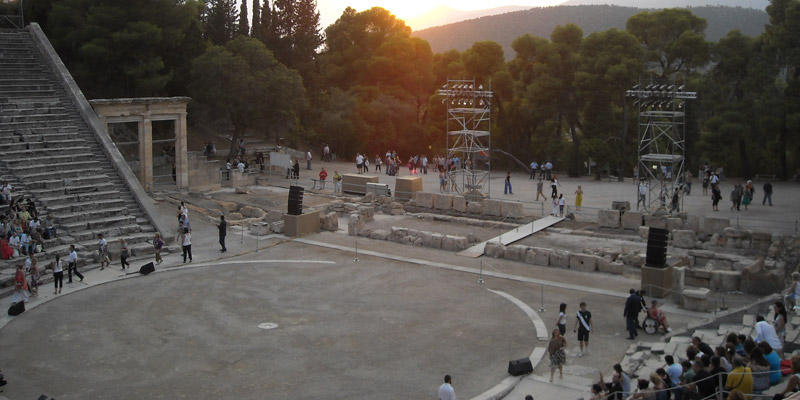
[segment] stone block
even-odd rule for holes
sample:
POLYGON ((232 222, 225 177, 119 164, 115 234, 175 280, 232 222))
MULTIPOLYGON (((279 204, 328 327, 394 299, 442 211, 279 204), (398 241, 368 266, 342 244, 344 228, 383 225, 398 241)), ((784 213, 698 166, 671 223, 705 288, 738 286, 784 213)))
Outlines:
POLYGON ((506 246, 505 253, 505 259, 524 262, 526 254, 528 247, 521 245, 512 245, 506 246))
POLYGON ((554 267, 567 268, 569 267, 569 260, 571 253, 567 251, 558 250, 554 250, 550 252, 549 261, 549 265, 554 267))
POLYGON ((593 272, 597 271, 597 257, 592 255, 582 254, 572 254, 569 259, 569 265, 570 269, 572 269, 584 272, 593 272))
POLYGON ((677 229, 682 229, 683 224, 683 220, 680 218, 672 217, 666 219, 666 229, 670 231, 679 230, 677 229))
POLYGON ((703 229, 702 231, 704 234, 711 235, 718 233, 722 234, 724 229, 730 226, 730 222, 729 219, 723 218, 715 218, 707 217, 703 219, 703 229))
POLYGON ((468 247, 468 243, 466 237, 446 235, 442 242, 442 249, 449 251, 460 251, 465 249, 468 247))
POLYGON ((718 291, 723 291, 727 292, 734 291, 738 291, 740 286, 741 272, 735 271, 714 270, 711 274, 710 281, 710 289, 718 291))
POLYGON ((742 228, 736 227, 725 227, 722 232, 727 238, 732 239, 741 239, 739 240, 748 239, 751 237, 750 231, 742 228))
POLYGON ((423 191, 422 177, 418 176, 404 176, 395 178, 395 197, 402 200, 408 200, 413 199, 414 193, 423 191))
POLYGON ((647 226, 640 226, 638 231, 638 235, 643 239, 648 239, 649 231, 649 227, 647 226))
POLYGON ((408 236, 408 230, 407 228, 397 227, 391 227, 390 236, 389 240, 394 241, 392 242, 397 242, 401 241, 404 237, 408 236))
POLYGON ((630 210, 631 209, 630 202, 628 201, 612 201, 612 210, 614 210, 626 212, 630 210))
POLYGON ((348 235, 353 236, 358 236, 365 227, 364 217, 359 213, 351 213, 348 222, 348 235))
POLYGON ((643 214, 641 213, 628 211, 621 215, 621 224, 622 228, 632 230, 638 230, 641 225, 642 227, 643 221, 643 214))
POLYGON ((663 215, 657 215, 649 214, 645 216, 645 226, 650 227, 663 229, 667 229, 667 223, 666 219, 668 219, 663 215))
POLYGON ((328 231, 334 231, 334 232, 338 230, 338 215, 333 212, 321 215, 321 229, 328 231))
POLYGON ((368 183, 379 183, 379 177, 374 175, 358 174, 342 174, 342 189, 344 193, 363 195, 367 194, 366 185, 368 183))
POLYGON ((271 228, 272 232, 280 234, 284 233, 285 229, 285 226, 284 221, 280 220, 282 221, 276 221, 271 223, 271 228))
POLYGON ((550 250, 545 248, 538 248, 532 247, 528 249, 527 256, 532 262, 526 260, 527 263, 535 265, 544 266, 548 266, 550 263, 550 250))
POLYGON ((651 348, 651 353, 655 355, 661 355, 665 354, 666 347, 666 343, 662 342, 654 342, 651 348))
POLYGON ((605 228, 613 228, 615 229, 621 227, 620 220, 620 210, 598 210, 598 226, 605 228))
POLYGON ((784 275, 782 271, 767 269, 763 257, 759 257, 759 259, 752 264, 746 267, 741 271, 740 290, 746 293, 765 295, 780 292, 784 287, 784 275))
POLYGON ((695 231, 691 230, 676 230, 672 232, 673 237, 672 244, 674 247, 690 249, 694 248, 697 239, 695 231))
POLYGON ((377 229, 375 230, 374 230, 370 233, 369 238, 379 240, 388 240, 391 233, 389 231, 377 229))
POLYGON ((699 227, 700 225, 700 219, 698 216, 692 215, 688 215, 684 221, 683 222, 683 229, 686 230, 691 230, 696 232, 696 233, 700 231, 699 227))
POLYGON ((624 273, 625 267, 624 263, 612 261, 610 257, 603 257, 597 259, 597 270, 600 272, 613 274, 617 275, 621 275, 624 273))
POLYGON ((432 233, 425 238, 423 238, 423 243, 425 247, 436 248, 436 249, 441 248, 443 239, 445 235, 437 233, 432 233))
POLYGON ((485 246, 484 253, 487 257, 498 258, 505 258, 505 247, 501 243, 491 242, 487 242, 485 246))
POLYGON ((270 224, 266 223, 255 223, 250 225, 249 229, 252 234, 259 235, 259 236, 268 234, 271 232, 271 228, 270 224))
POLYGON ((448 194, 444 194, 434 193, 433 196, 433 203, 434 209, 441 210, 450 210, 452 207, 452 195, 448 194))
POLYGON ((691 311, 698 311, 705 312, 707 309, 707 298, 710 292, 710 290, 706 288, 699 288, 697 289, 687 289, 683 291, 683 300, 684 308, 691 311))
POLYGON ((515 219, 523 217, 523 203, 519 202, 504 201, 501 208, 501 212, 503 217, 511 218, 515 218, 515 219))
POLYGON ((498 200, 489 199, 485 199, 482 203, 483 203, 483 214, 489 216, 502 216, 502 201, 498 200))
POLYGON ((452 209, 457 212, 466 212, 467 210, 467 204, 466 200, 463 196, 459 196, 455 195, 457 196, 452 196, 452 209))
POLYGON ((417 207, 428 208, 433 208, 433 193, 423 192, 415 192, 414 195, 414 203, 417 207))
POLYGON ((471 214, 482 214, 483 212, 483 206, 482 202, 481 202, 472 201, 467 203, 467 212, 471 214))

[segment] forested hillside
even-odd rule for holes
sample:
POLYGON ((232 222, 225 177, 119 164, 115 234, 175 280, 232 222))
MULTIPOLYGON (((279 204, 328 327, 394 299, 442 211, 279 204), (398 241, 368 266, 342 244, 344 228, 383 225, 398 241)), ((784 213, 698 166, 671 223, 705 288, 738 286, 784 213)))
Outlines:
MULTIPOLYGON (((639 8, 608 5, 583 5, 581 6, 562 6, 530 9, 474 19, 414 32, 413 35, 429 41, 434 52, 441 52, 453 49, 462 51, 468 48, 476 41, 491 40, 501 44, 507 57, 512 56, 511 42, 524 33, 547 38, 556 26, 573 23, 581 27, 585 35, 606 30, 611 28, 624 29, 628 18, 644 10, 639 8)), ((731 30, 738 29, 746 36, 755 37, 762 33, 769 19, 765 11, 747 8, 712 6, 690 8, 693 14, 706 20, 708 24, 705 34, 708 41, 717 41, 731 30)))

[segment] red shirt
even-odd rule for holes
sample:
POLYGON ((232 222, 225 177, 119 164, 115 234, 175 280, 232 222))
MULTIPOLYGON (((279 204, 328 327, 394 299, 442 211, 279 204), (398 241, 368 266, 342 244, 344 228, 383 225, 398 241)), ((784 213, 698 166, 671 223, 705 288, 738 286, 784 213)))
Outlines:
POLYGON ((327 176, 328 175, 326 171, 324 171, 324 170, 320 172, 319 175, 320 180, 325 180, 327 176))

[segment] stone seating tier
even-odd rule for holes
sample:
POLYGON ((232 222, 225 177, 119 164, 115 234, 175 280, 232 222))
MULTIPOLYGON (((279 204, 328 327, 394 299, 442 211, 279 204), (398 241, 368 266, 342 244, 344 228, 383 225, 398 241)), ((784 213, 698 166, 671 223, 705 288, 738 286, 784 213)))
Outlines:
MULTIPOLYGON (((83 260, 96 253, 96 235, 102 232, 114 249, 120 237, 124 237, 131 248, 142 254, 153 247, 146 242, 153 238, 153 228, 140 209, 132 194, 119 176, 94 135, 85 123, 56 75, 42 55, 28 32, 0 32, 0 155, 0 174, 11 182, 17 196, 33 199, 41 215, 54 217, 60 237, 46 241, 45 250, 39 257, 48 260, 57 253, 66 256, 70 244, 75 244, 83 260)), ((21 260, 0 261, 0 287, 3 287, 3 276, 21 260)))

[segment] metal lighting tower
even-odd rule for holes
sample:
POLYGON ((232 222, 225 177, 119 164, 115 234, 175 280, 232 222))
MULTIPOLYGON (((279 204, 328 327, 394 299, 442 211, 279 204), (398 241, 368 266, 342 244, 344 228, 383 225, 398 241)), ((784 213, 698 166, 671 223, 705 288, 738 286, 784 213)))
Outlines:
MULTIPOLYGON (((645 211, 668 207, 674 193, 678 188, 682 200, 682 177, 684 173, 685 143, 685 112, 688 99, 696 99, 698 93, 685 91, 685 77, 683 84, 675 81, 650 79, 644 80, 640 78, 639 83, 626 92, 626 97, 636 98, 633 105, 638 108, 638 175, 640 182, 644 182, 648 188, 644 206, 645 211)), ((637 209, 639 211, 639 189, 637 184, 637 209)))
POLYGON ((476 85, 475 79, 469 80, 450 80, 438 91, 447 107, 447 132, 446 137, 447 149, 447 156, 455 160, 454 168, 447 172, 449 184, 455 192, 466 196, 468 200, 479 200, 489 193, 489 186, 491 139, 490 131, 491 125, 491 108, 492 90, 484 90, 483 85, 476 85))

